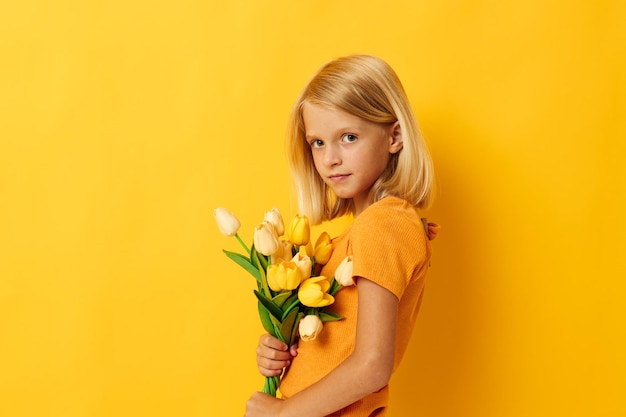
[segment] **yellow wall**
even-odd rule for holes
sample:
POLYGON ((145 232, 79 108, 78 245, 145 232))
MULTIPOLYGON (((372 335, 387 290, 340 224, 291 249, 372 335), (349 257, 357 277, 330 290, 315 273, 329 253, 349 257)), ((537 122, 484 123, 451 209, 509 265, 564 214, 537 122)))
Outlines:
POLYGON ((625 308, 626 244, 625 204, 626 96, 626 9, 623 1, 400 1, 367 7, 363 1, 200 1, 4 1, 0 7, 0 399, 0 415, 9 417, 242 416, 244 400, 263 383, 255 369, 253 350, 259 333, 251 278, 221 255, 220 248, 237 249, 236 242, 218 234, 211 211, 220 204, 238 213, 247 238, 265 210, 276 204, 287 218, 294 214, 282 142, 288 111, 300 88, 319 65, 335 56, 360 52, 377 54, 389 61, 403 80, 432 149, 439 175, 440 197, 428 216, 442 224, 423 310, 403 367, 394 378, 393 416, 626 416, 625 308))

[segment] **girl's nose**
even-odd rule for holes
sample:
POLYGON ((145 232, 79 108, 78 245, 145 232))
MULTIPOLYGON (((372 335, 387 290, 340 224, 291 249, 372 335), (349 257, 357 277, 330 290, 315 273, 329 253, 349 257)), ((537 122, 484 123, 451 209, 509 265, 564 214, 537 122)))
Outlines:
POLYGON ((341 163, 341 159, 338 151, 335 146, 329 145, 327 145, 325 150, 324 157, 324 163, 328 166, 332 166, 337 165, 341 163))

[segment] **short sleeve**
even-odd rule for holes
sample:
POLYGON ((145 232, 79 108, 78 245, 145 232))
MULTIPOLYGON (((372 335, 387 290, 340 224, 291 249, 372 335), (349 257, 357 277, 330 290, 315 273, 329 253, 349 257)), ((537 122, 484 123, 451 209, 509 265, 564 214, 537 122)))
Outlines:
POLYGON ((374 282, 389 290, 400 299, 404 291, 418 271, 422 269, 429 259, 429 246, 424 225, 417 212, 411 205, 400 199, 395 199, 388 201, 390 197, 369 207, 359 215, 352 227, 352 233, 350 245, 353 258, 353 274, 357 277, 362 277, 374 282), (380 204, 385 200, 387 204, 380 204))

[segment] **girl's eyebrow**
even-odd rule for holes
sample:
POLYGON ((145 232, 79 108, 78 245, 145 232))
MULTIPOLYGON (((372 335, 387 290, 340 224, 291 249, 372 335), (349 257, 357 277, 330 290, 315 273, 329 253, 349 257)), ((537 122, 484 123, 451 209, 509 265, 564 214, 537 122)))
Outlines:
MULTIPOLYGON (((344 127, 336 129, 337 130, 333 131, 331 136, 336 136, 349 132, 357 132, 359 131, 359 127, 354 125, 349 125, 344 127)), ((309 131, 305 132, 305 138, 308 139, 322 139, 320 135, 314 132, 307 132, 309 131)))

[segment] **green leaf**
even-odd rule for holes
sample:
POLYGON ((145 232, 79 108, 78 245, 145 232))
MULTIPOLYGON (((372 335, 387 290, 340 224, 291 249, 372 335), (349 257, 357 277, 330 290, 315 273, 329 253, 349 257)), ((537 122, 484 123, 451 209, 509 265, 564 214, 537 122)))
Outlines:
POLYGON ((282 308, 286 301, 292 297, 292 292, 290 291, 283 291, 278 294, 272 298, 272 302, 277 305, 277 306, 282 308))
POLYGON ((276 318, 272 315, 270 315, 270 318, 272 322, 274 330, 270 332, 272 335, 280 340, 285 343, 289 343, 288 342, 281 332, 281 327, 282 323, 276 318))
POLYGON ((250 262, 246 257, 238 253, 223 250, 227 257, 229 258, 242 267, 251 274, 259 281, 261 280, 261 276, 259 270, 253 265, 250 262))
MULTIPOLYGON (((258 270, 261 278, 260 281, 263 292, 268 298, 272 297, 272 293, 268 285, 265 269, 262 268, 258 270)), ((254 258, 257 263, 257 266, 259 261, 258 254, 254 253, 254 258)))
POLYGON ((267 332, 271 334, 274 330, 272 322, 270 318, 270 312, 264 306, 260 301, 258 304, 258 308, 259 314, 263 327, 267 332))
POLYGON ((321 321, 324 322, 337 321, 342 319, 344 318, 340 315, 330 311, 320 311, 318 315, 321 321))
POLYGON ((280 318, 281 318, 283 313, 281 309, 278 307, 269 299, 264 295, 258 291, 254 289, 254 293, 257 298, 273 317, 280 322, 280 318))
POLYGON ((290 346, 295 343, 297 336, 299 327, 299 323, 302 318, 304 317, 304 313, 300 312, 297 315, 294 325, 292 329, 292 332, 290 336, 289 342, 289 346, 290 346))
POLYGON ((257 252, 253 244, 251 247, 250 261, 254 267, 259 268, 259 263, 257 257, 257 252))
POLYGON ((298 297, 297 292, 296 292, 287 300, 286 300, 282 307, 283 311, 283 320, 286 315, 290 313, 291 311, 292 310, 300 305, 300 301, 298 297))
POLYGON ((259 253, 254 246, 255 245, 252 245, 251 250, 250 259, 253 265, 258 268, 260 264, 264 270, 266 270, 268 265, 268 261, 266 257, 262 254, 259 253))
POLYGON ((298 310, 294 310, 282 321, 280 329, 281 333, 287 342, 291 342, 291 336, 293 332, 293 328, 296 324, 295 322, 298 315, 298 310))
POLYGON ((328 293, 329 294, 332 296, 334 296, 342 287, 342 285, 337 282, 334 277, 333 278, 331 281, 328 293))

